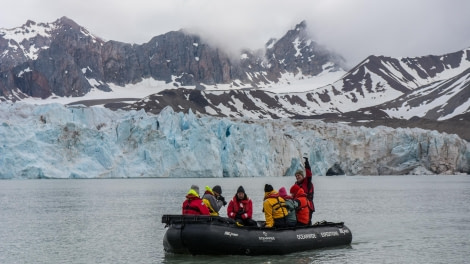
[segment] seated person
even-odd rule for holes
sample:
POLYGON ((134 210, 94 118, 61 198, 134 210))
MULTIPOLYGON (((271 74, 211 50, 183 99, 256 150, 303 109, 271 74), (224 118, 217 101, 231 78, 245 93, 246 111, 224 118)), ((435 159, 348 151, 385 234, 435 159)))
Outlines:
POLYGON ((294 200, 292 196, 288 195, 286 190, 284 186, 279 189, 279 194, 285 201, 288 212, 287 219, 287 223, 289 227, 293 227, 297 225, 297 222, 296 209, 298 206, 298 202, 294 200))
POLYGON ((227 214, 229 218, 234 219, 239 226, 243 225, 248 226, 255 226, 258 224, 252 218, 253 207, 252 206, 252 200, 248 198, 242 185, 237 190, 237 192, 229 203, 227 209, 227 214))
POLYGON ((202 200, 199 196, 199 187, 196 185, 192 185, 186 196, 186 200, 183 202, 182 209, 182 214, 185 215, 210 215, 209 209, 206 206, 202 200))
POLYGON ((279 228, 286 227, 288 226, 287 222, 287 218, 288 212, 286 208, 285 200, 279 196, 278 191, 274 190, 272 186, 266 183, 264 190, 265 194, 264 196, 263 209, 265 216, 266 224, 265 222, 265 227, 270 228, 274 227, 279 228))
POLYGON ((297 226, 305 226, 309 225, 310 217, 310 212, 308 204, 307 196, 302 188, 296 184, 295 184, 291 187, 290 191, 293 198, 295 202, 296 200, 296 208, 297 226))
POLYGON ((221 195, 222 191, 221 186, 217 185, 212 188, 208 186, 205 187, 205 191, 203 196, 202 198, 204 203, 207 207, 209 209, 211 217, 212 216, 219 216, 219 212, 222 206, 225 206, 226 204, 225 198, 221 195))

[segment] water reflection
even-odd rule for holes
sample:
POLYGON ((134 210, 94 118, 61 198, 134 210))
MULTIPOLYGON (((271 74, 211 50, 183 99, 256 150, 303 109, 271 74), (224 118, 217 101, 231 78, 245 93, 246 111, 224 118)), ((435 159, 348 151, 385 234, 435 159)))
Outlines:
POLYGON ((298 264, 325 263, 348 263, 347 259, 348 259, 349 252, 353 248, 350 246, 345 246, 333 248, 323 249, 301 252, 286 255, 276 256, 203 256, 179 255, 166 253, 162 263, 176 263, 180 264, 185 263, 241 263, 245 263, 249 264, 252 263, 279 264, 283 263, 298 264))
POLYGON ((234 195, 239 185, 243 185, 254 204, 254 219, 262 219, 263 184, 270 183, 277 189, 282 186, 290 186, 295 180, 291 177, 245 178, 165 179, 75 180, 20 180, 0 181, 0 263, 222 263, 466 263, 470 246, 468 239, 470 235, 470 176, 434 176, 428 177, 410 176, 358 177, 338 177, 314 177, 316 211, 313 221, 343 221, 352 230, 353 240, 351 247, 323 249, 278 256, 193 256, 165 254, 162 244, 165 228, 161 221, 162 214, 181 214, 181 205, 191 184, 198 184, 202 190, 205 185, 221 185, 224 196, 228 199, 234 195))

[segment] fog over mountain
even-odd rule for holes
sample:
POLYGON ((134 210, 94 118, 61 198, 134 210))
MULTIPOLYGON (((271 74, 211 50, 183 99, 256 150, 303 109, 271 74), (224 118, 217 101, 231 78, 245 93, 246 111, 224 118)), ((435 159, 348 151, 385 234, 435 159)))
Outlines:
POLYGON ((51 22, 63 16, 69 17, 103 39, 135 44, 144 44, 155 36, 182 29, 188 29, 191 33, 199 35, 213 45, 227 49, 229 53, 238 53, 242 48, 256 49, 263 46, 269 38, 279 38, 304 19, 309 25, 309 30, 316 40, 343 56, 351 68, 370 55, 394 57, 409 57, 445 54, 470 47, 470 34, 468 30, 470 19, 466 11, 470 9, 470 2, 458 0, 416 0, 412 1, 398 0, 355 0, 351 1, 339 0, 317 0, 313 1, 297 0, 286 1, 282 0, 227 0, 223 1, 205 0, 190 1, 186 0, 159 1, 133 0, 112 1, 108 0, 83 1, 37 0, 19 0, 15 1, 4 1, 0 10, 0 28, 15 28, 30 20, 38 22, 51 22))

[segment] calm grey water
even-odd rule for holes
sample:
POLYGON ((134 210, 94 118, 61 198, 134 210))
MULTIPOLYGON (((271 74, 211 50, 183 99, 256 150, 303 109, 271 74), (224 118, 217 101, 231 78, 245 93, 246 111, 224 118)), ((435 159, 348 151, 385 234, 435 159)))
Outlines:
POLYGON ((256 219, 262 219, 261 207, 264 183, 271 183, 277 190, 282 186, 288 187, 295 181, 293 177, 206 179, 134 179, 82 180, 10 180, 0 181, 0 263, 175 263, 396 263, 468 263, 470 256, 470 176, 384 176, 376 177, 353 176, 347 177, 313 177, 316 186, 315 201, 317 211, 314 215, 315 220, 342 221, 353 231, 353 241, 350 247, 317 250, 281 256, 193 256, 164 254, 162 240, 165 230, 161 220, 162 214, 179 214, 184 195, 191 184, 199 184, 202 190, 204 185, 222 185, 224 196, 231 197, 239 185, 243 185, 254 203, 256 219))

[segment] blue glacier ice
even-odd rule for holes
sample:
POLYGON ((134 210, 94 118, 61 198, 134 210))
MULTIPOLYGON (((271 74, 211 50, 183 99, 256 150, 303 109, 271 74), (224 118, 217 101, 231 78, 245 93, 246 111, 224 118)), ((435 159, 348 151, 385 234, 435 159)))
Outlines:
POLYGON ((340 168, 348 175, 421 174, 453 174, 470 172, 470 144, 455 135, 441 134, 437 132, 419 129, 406 129, 351 127, 345 124, 330 124, 315 120, 264 120, 220 118, 175 112, 170 108, 166 108, 158 115, 148 114, 143 111, 112 111, 103 107, 67 106, 59 104, 34 105, 19 103, 0 103, 0 179, 67 178, 119 178, 142 177, 240 177, 293 175, 294 171, 302 167, 302 156, 309 157, 314 175, 325 175, 334 168, 340 168))

